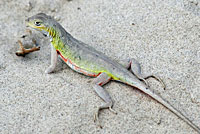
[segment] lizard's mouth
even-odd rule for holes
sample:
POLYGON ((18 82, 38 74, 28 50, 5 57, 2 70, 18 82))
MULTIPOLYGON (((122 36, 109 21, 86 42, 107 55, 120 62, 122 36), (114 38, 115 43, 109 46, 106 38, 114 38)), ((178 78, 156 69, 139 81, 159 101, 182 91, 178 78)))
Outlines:
POLYGON ((26 27, 34 29, 38 31, 42 31, 43 30, 37 27, 33 24, 31 22, 27 22, 26 20, 26 27))
POLYGON ((29 27, 39 31, 43 30, 42 29, 42 27, 39 27, 34 24, 34 20, 33 22, 32 20, 28 18, 28 19, 25 20, 26 27, 29 27))

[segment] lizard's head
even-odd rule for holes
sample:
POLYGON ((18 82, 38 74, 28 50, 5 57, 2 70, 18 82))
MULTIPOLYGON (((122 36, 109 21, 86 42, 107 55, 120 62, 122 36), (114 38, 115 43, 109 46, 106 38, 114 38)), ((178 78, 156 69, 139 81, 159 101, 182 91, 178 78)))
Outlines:
POLYGON ((37 30, 42 31, 47 31, 50 26, 50 23, 52 22, 50 22, 52 18, 51 17, 46 15, 47 14, 41 13, 39 13, 35 15, 31 17, 30 16, 27 20, 26 18, 26 22, 27 26, 28 26, 37 30))

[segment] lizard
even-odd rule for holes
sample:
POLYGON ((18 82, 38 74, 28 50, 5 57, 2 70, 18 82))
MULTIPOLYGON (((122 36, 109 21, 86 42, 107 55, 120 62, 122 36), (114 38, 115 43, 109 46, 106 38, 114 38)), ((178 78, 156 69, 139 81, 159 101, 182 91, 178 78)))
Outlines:
POLYGON ((26 26, 41 32, 45 35, 49 37, 51 46, 51 65, 46 69, 45 73, 52 73, 56 66, 58 56, 73 70, 77 72, 91 77, 95 77, 92 83, 94 90, 100 98, 104 100, 105 104, 98 107, 94 115, 94 121, 99 121, 99 116, 100 110, 104 109, 108 109, 116 114, 116 111, 112 108, 114 103, 111 97, 107 91, 102 86, 109 82, 111 80, 119 81, 126 84, 138 89, 151 97, 160 103, 184 121, 195 130, 200 134, 200 128, 196 125, 187 117, 179 110, 172 105, 166 100, 162 97, 149 88, 148 83, 145 82, 145 79, 152 76, 144 77, 141 72, 141 68, 138 62, 134 59, 125 60, 120 63, 110 58, 101 52, 77 39, 76 39, 69 33, 52 17, 43 13, 39 13, 26 19, 26 26), (127 69, 130 68, 131 72, 127 69))

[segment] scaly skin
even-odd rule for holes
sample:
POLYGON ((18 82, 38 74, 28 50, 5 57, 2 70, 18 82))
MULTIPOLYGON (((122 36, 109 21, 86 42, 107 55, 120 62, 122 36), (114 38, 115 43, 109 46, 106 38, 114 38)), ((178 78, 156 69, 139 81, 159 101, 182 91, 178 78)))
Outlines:
POLYGON ((97 121, 99 112, 101 109, 108 108, 112 111, 115 112, 112 108, 113 102, 106 90, 101 87, 105 84, 111 79, 123 82, 139 89, 153 98, 159 102, 183 120, 199 133, 200 133, 200 128, 194 124, 178 110, 165 100, 161 97, 149 89, 147 84, 144 83, 146 78, 151 76, 143 77, 140 72, 140 68, 137 64, 137 62, 133 59, 126 63, 120 64, 112 60, 108 57, 102 53, 98 51, 84 43, 74 38, 68 33, 65 30, 62 26, 49 16, 43 13, 41 13, 27 19, 27 25, 35 29, 40 31, 44 34, 50 37, 50 39, 52 46, 52 64, 50 68, 47 72, 49 73, 53 71, 55 67, 58 55, 74 70, 80 73, 90 76, 96 77, 93 83, 93 86, 96 92, 107 104, 99 107, 95 116, 95 118, 97 121), (126 69, 131 67, 133 73, 132 73, 126 69), (137 68, 139 70, 133 70, 137 68))

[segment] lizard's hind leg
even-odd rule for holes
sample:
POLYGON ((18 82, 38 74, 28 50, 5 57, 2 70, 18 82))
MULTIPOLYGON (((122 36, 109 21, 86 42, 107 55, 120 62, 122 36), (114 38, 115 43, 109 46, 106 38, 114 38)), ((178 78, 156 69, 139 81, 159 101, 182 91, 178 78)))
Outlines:
POLYGON ((141 67, 139 63, 136 59, 132 58, 132 59, 125 60, 121 60, 120 63, 121 64, 127 68, 128 69, 130 68, 133 74, 139 79, 145 82, 146 85, 149 86, 148 81, 147 83, 146 79, 151 78, 153 78, 160 82, 163 86, 164 90, 166 86, 165 85, 162 80, 158 77, 152 74, 150 75, 145 75, 141 73, 141 67))
POLYGON ((100 126, 98 121, 100 110, 104 109, 108 109, 112 112, 116 114, 116 110, 115 112, 112 108, 113 104, 113 101, 110 96, 108 92, 103 88, 101 87, 105 84, 109 81, 110 81, 111 77, 106 74, 107 73, 103 73, 101 74, 96 78, 95 79, 93 82, 93 85, 94 89, 98 96, 106 102, 107 103, 103 105, 98 107, 98 108, 94 115, 94 119, 95 123, 97 121, 99 126, 100 126))

